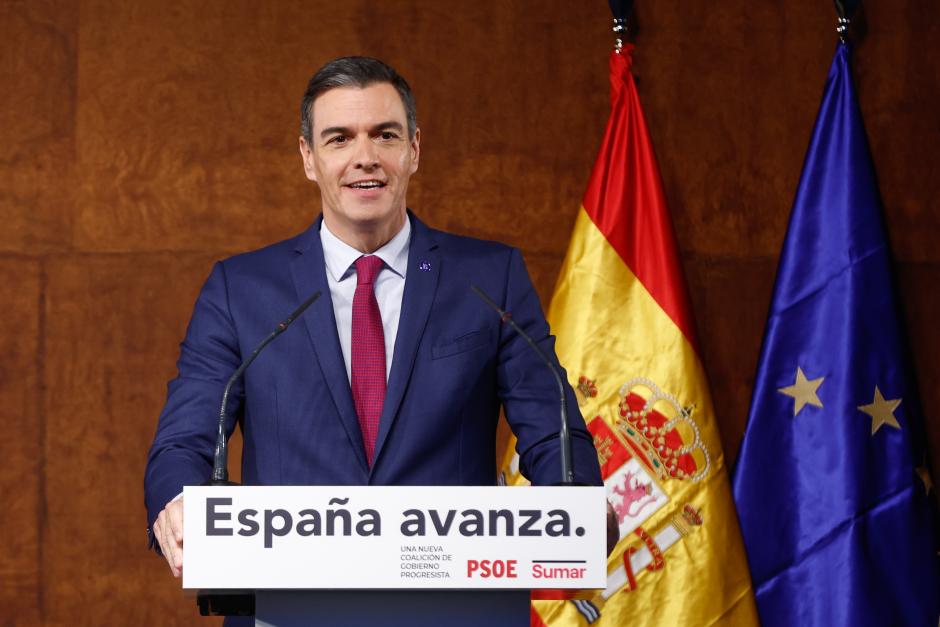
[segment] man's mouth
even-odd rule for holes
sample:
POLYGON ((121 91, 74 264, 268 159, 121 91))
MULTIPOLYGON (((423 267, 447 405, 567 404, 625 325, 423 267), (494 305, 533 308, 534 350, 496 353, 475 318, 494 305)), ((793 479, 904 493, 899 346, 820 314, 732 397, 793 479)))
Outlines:
POLYGON ((378 180, 364 180, 347 184, 347 188, 348 187, 355 189, 369 190, 382 188, 386 186, 386 183, 378 180))

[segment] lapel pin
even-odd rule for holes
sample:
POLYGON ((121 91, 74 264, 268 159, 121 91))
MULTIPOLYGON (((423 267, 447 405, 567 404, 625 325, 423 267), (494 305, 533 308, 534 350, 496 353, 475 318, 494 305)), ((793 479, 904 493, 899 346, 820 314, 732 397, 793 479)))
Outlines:
POLYGON ((422 271, 427 272, 431 271, 432 266, 430 262, 428 261, 422 261, 419 265, 419 269, 422 271))

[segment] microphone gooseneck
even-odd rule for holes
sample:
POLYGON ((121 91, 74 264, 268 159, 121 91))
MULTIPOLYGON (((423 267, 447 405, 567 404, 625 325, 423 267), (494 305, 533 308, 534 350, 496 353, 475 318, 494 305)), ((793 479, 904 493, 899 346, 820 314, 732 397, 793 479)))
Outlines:
POLYGON ((521 336, 552 372, 559 389, 560 401, 561 425, 559 433, 561 456, 562 478, 561 485, 570 486, 575 485, 571 459, 571 444, 568 421, 568 415, 567 398, 564 381, 556 364, 513 319, 511 313, 502 309, 485 293, 475 285, 471 285, 471 289, 490 307, 500 316, 501 322, 509 324, 514 331, 521 336))
POLYGON ((257 345, 248 357, 233 373, 226 384, 222 396, 212 477, 208 485, 232 485, 228 480, 227 460, 228 456, 227 441, 225 425, 227 401, 231 388, 264 348, 283 332, 311 305, 321 296, 319 290, 306 300, 257 345))

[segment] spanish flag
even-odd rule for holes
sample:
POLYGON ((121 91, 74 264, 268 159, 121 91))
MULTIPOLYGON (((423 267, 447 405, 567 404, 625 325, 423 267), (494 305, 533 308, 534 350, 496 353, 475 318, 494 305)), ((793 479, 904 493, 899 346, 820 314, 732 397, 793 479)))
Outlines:
MULTIPOLYGON (((562 593, 534 593, 532 625, 758 625, 750 579, 725 463, 658 168, 631 71, 633 45, 625 45, 610 57, 612 111, 547 316, 557 339, 556 348, 595 441, 608 496, 620 523, 621 541, 608 560, 607 589, 568 598, 562 593)), ((524 484, 512 446, 507 453, 504 474, 507 484, 524 484)))

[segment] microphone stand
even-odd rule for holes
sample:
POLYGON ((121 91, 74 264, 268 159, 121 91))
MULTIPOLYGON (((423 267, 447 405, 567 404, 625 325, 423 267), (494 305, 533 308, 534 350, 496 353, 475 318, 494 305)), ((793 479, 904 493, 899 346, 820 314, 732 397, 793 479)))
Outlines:
MULTIPOLYGON (((234 372, 228 380, 222 394, 212 475, 210 480, 203 485, 213 486, 234 486, 239 484, 229 481, 227 466, 228 454, 226 431, 227 403, 231 388, 265 347, 281 334, 321 296, 319 290, 306 300, 257 345, 251 353, 234 372)), ((250 616, 255 614, 255 597, 253 591, 237 590, 200 590, 197 594, 197 605, 202 616, 250 616)))
POLYGON ((509 324, 514 331, 521 336, 552 372, 559 390, 559 397, 561 420, 559 435, 561 459, 562 479, 559 485, 566 486, 573 486, 578 485, 574 480, 574 476, 571 458, 571 443, 569 430, 567 398, 565 384, 557 366, 537 344, 512 318, 512 314, 503 310, 487 295, 477 285, 471 285, 471 289, 490 307, 499 314, 501 322, 509 324))
POLYGON ((281 334, 311 305, 321 296, 319 290, 305 301, 256 346, 249 356, 235 371, 229 379, 223 391, 219 419, 213 469, 211 479, 206 485, 216 486, 227 485, 238 485, 229 481, 227 467, 228 453, 225 423, 227 415, 227 402, 231 388, 265 347, 281 334))

